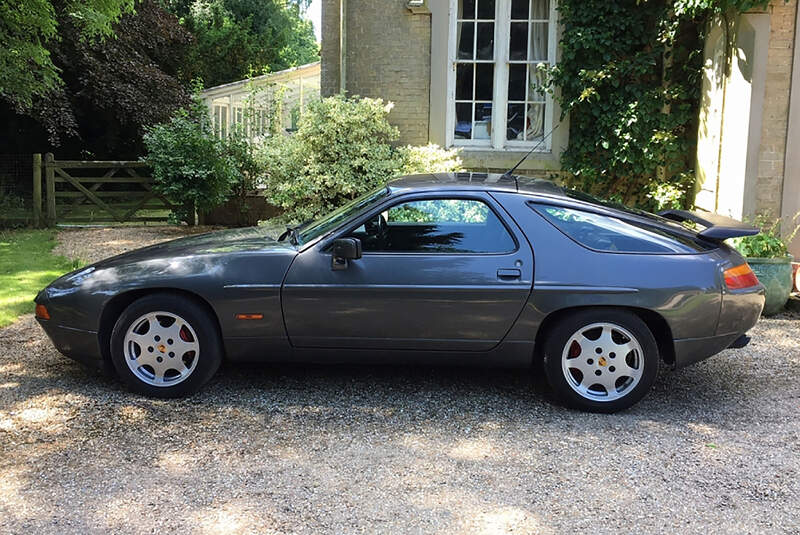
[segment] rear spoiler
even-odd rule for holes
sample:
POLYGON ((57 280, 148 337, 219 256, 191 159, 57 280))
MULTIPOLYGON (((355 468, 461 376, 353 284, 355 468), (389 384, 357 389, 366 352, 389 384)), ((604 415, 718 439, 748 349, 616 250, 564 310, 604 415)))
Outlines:
POLYGON ((720 241, 730 238, 744 236, 750 236, 758 234, 761 230, 731 218, 707 212, 690 211, 682 210, 667 210, 657 213, 662 217, 680 222, 685 221, 691 221, 707 228, 698 232, 698 235, 711 240, 720 241))

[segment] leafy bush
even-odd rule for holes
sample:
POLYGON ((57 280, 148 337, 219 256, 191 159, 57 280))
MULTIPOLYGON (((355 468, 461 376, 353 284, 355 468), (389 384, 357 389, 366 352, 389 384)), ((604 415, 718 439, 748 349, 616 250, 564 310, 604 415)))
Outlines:
POLYGON ((277 135, 267 139, 261 152, 271 202, 283 208, 287 219, 298 221, 308 220, 329 211, 402 174, 451 171, 460 169, 461 163, 456 151, 443 150, 435 146, 394 148, 390 143, 398 138, 398 130, 389 124, 387 117, 393 105, 380 99, 334 96, 315 102, 300 116, 297 133, 292 136, 277 135))
POLYGON ((235 156, 241 152, 240 146, 234 145, 232 151, 227 141, 218 140, 212 132, 208 116, 208 108, 196 97, 191 107, 178 111, 169 121, 148 128, 143 138, 149 154, 144 159, 153 168, 154 190, 168 198, 176 207, 173 218, 180 221, 194 223, 194 211, 206 212, 223 203, 230 195, 235 185, 243 183, 244 177, 235 156))
MULTIPOLYGON (((757 235, 730 239, 730 244, 746 257, 757 258, 780 258, 788 255, 788 245, 794 238, 800 229, 800 225, 795 226, 786 237, 782 237, 781 230, 781 219, 771 220, 761 214, 752 221, 753 225, 760 228, 761 232, 757 235)), ((798 221, 799 213, 791 221, 798 221)))
POLYGON ((437 144, 429 144, 425 146, 405 146, 398 149, 399 155, 403 163, 397 174, 404 175, 427 173, 438 173, 458 171, 462 169, 462 162, 456 149, 449 150, 440 148, 437 144))
POLYGON ((0 228, 14 228, 26 225, 30 218, 30 212, 26 210, 24 198, 14 193, 7 193, 0 189, 0 228))

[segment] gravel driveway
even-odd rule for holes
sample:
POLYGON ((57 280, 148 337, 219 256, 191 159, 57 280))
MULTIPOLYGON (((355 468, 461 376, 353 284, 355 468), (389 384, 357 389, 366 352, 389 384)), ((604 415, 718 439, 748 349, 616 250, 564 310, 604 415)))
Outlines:
POLYGON ((585 415, 552 404, 546 387, 525 372, 446 369, 307 367, 224 368, 201 393, 187 400, 157 401, 129 394, 116 382, 93 374, 54 351, 30 315, 0 331, 0 533, 569 533, 800 533, 800 317, 788 315, 759 322, 751 345, 677 372, 662 373, 653 392, 633 409, 619 415, 585 415))

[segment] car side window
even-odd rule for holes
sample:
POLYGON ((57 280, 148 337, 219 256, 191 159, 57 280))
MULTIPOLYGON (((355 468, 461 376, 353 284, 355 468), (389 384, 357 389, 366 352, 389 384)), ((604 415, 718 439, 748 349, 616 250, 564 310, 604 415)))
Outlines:
POLYGON ((536 205, 536 210, 565 234, 585 247, 602 252, 623 252, 664 254, 693 253, 698 251, 698 245, 685 238, 651 227, 636 224, 616 218, 584 211, 558 206, 536 205))
POLYGON ((383 212, 372 217, 349 235, 361 239, 363 252, 394 252, 473 253, 502 253, 515 251, 516 247, 514 240, 505 226, 490 207, 482 201, 473 199, 451 199, 443 198, 410 201, 396 205, 383 212))

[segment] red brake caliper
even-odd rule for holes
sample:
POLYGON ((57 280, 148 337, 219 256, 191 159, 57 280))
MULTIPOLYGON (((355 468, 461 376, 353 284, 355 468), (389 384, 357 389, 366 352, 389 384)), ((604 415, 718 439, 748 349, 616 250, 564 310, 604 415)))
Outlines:
POLYGON ((182 340, 186 342, 190 342, 192 341, 190 332, 186 329, 185 325, 184 327, 182 327, 179 333, 180 336, 182 340))

